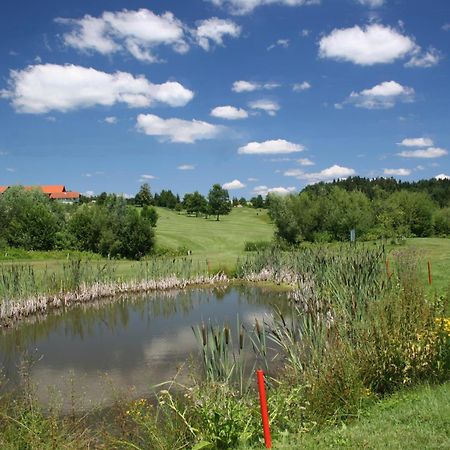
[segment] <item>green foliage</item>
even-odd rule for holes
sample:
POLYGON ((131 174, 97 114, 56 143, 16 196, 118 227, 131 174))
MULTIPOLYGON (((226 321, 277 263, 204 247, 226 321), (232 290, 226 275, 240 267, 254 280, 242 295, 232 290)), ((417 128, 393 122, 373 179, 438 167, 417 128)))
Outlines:
MULTIPOLYGON (((303 241, 317 242, 342 241, 348 240, 350 230, 355 228, 357 239, 365 240, 370 239, 406 237, 411 236, 430 236, 434 233, 433 220, 437 206, 426 192, 415 192, 404 190, 398 190, 391 194, 375 189, 371 200, 364 192, 356 190, 346 190, 336 185, 328 186, 322 185, 311 189, 306 189, 298 195, 292 195, 284 197, 270 196, 269 213, 277 228, 277 235, 291 243, 303 241)), ((442 218, 438 223, 443 223, 442 218)))
POLYGON ((21 247, 30 250, 49 250, 54 248, 59 217, 57 213, 57 205, 51 203, 49 199, 41 192, 37 190, 26 190, 19 186, 10 188, 0 196, 0 237, 7 241, 10 246, 17 247, 21 247))
POLYGON ((202 213, 207 214, 208 210, 208 203, 205 197, 203 197, 197 190, 193 193, 189 193, 184 196, 183 201, 183 206, 188 214, 194 214, 198 217, 202 213))
POLYGON ((141 217, 146 220, 149 221, 152 227, 156 227, 157 225, 158 217, 159 217, 157 212, 155 208, 151 207, 150 207, 146 205, 142 209, 141 213, 141 217))
POLYGON ((135 196, 134 200, 136 205, 139 206, 152 205, 154 201, 153 197, 151 193, 149 184, 148 183, 144 183, 141 187, 139 191, 135 196))
POLYGON ((68 228, 75 238, 78 250, 97 252, 104 256, 117 257, 123 257, 131 259, 138 259, 150 252, 154 246, 154 232, 152 227, 156 225, 157 214, 155 209, 147 206, 143 207, 141 214, 133 207, 127 207, 124 199, 112 196, 107 199, 103 205, 83 205, 78 208, 71 217, 68 224, 68 228))
POLYGON ((246 241, 244 247, 245 252, 261 251, 269 248, 274 244, 270 241, 246 241))
POLYGON ((435 226, 436 234, 440 236, 450 236, 450 206, 436 211, 434 217, 434 222, 435 226))
POLYGON ((229 197, 229 194, 227 190, 222 188, 219 184, 214 184, 209 192, 208 197, 209 208, 211 213, 215 215, 219 222, 219 215, 225 215, 230 213, 232 208, 229 197))

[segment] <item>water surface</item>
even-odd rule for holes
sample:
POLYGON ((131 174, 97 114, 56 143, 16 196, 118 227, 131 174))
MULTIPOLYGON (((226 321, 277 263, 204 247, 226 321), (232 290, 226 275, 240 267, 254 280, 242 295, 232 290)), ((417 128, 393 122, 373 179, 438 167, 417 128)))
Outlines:
MULTIPOLYGON (((11 330, 4 330, 0 338, 0 363, 11 386, 17 383, 24 358, 32 364, 26 364, 26 371, 36 389, 37 396, 44 405, 56 399, 65 408, 72 407, 72 393, 75 393, 76 409, 82 409, 109 404, 117 393, 127 391, 132 397, 149 394, 151 386, 171 379, 191 355, 198 355, 198 346, 191 327, 201 323, 228 324, 235 329, 237 315, 241 322, 251 326, 257 317, 260 321, 277 306, 283 309, 287 303, 285 294, 250 286, 234 286, 153 293, 140 296, 119 298, 115 301, 105 300, 88 305, 76 306, 66 311, 56 310, 44 316, 32 318, 11 330)), ((189 371, 185 367, 180 377, 187 377, 189 371)))

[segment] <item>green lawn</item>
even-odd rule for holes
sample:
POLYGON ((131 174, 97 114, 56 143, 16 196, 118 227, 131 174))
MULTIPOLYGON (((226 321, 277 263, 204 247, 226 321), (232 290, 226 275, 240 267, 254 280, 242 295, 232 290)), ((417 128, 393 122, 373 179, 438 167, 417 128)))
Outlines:
POLYGON ((246 241, 256 241, 260 240, 269 241, 273 238, 274 228, 265 210, 256 210, 252 208, 234 208, 229 215, 220 217, 220 221, 216 221, 214 217, 208 218, 188 216, 184 213, 179 213, 163 208, 157 208, 159 216, 158 223, 156 230, 157 246, 175 249, 182 247, 192 251, 193 257, 204 260, 208 259, 211 263, 212 267, 223 266, 230 268, 234 265, 238 256, 244 253, 244 246, 246 241))
POLYGON ((450 383, 441 386, 431 387, 426 386, 395 394, 363 412, 360 418, 354 420, 317 433, 298 437, 287 436, 280 442, 275 442, 274 449, 328 449, 332 448, 365 449, 450 449, 450 383))
POLYGON ((419 261, 422 277, 425 283, 428 283, 427 262, 430 261, 432 270, 432 283, 431 290, 435 290, 441 293, 447 292, 450 287, 450 239, 436 238, 416 238, 412 239, 408 239, 406 245, 408 248, 412 248, 416 250, 419 257, 419 261))

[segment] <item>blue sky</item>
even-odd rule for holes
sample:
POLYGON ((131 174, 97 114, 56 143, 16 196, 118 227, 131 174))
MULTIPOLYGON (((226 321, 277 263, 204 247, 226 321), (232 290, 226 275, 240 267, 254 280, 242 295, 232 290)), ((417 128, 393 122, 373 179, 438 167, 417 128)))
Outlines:
POLYGON ((43 0, 5 3, 0 18, 0 184, 66 184, 68 189, 96 193, 104 191, 134 195, 143 181, 149 182, 153 191, 169 188, 181 194, 198 190, 206 194, 213 182, 225 185, 233 196, 298 191, 308 183, 350 176, 394 176, 403 180, 449 176, 450 120, 450 3, 446 0, 248 0, 83 1, 43 0))

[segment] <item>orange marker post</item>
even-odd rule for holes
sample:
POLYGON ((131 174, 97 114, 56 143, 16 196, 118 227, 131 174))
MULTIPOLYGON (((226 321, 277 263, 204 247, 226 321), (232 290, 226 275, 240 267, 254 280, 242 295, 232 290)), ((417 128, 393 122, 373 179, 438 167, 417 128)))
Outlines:
POLYGON ((387 257, 386 260, 386 273, 389 280, 391 276, 390 269, 389 259, 387 257))
POLYGON ((263 428, 265 444, 265 447, 269 449, 272 447, 269 424, 269 420, 267 404, 265 388, 264 379, 264 374, 263 370, 257 370, 257 377, 259 393, 261 410, 263 428))
POLYGON ((429 285, 432 285, 432 277, 431 264, 429 260, 428 263, 428 277, 429 285))

